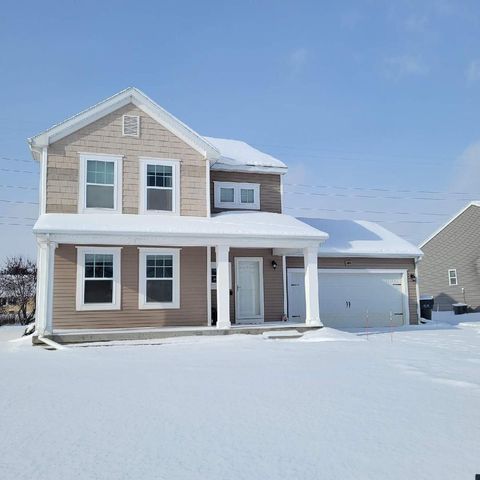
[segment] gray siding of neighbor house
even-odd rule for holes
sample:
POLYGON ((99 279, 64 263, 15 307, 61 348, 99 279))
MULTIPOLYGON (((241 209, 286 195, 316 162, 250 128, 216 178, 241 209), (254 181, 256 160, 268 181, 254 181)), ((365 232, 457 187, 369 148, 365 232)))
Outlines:
POLYGON ((480 310, 480 207, 472 205, 461 214, 430 240, 421 248, 424 253, 424 258, 418 263, 420 293, 426 295, 433 295, 435 300, 435 310, 451 310, 453 303, 465 302, 476 310, 480 310), (449 286, 448 269, 457 269, 458 286, 449 286), (464 294, 462 288, 466 289, 464 294))
POLYGON ((118 155, 123 155, 123 201, 122 212, 126 214, 137 214, 139 210, 139 157, 147 157, 180 160, 180 215, 197 216, 207 216, 206 160, 196 151, 133 104, 128 104, 50 145, 48 149, 46 197, 46 213, 78 213, 79 159, 81 152, 118 155), (138 138, 122 135, 122 117, 127 114, 140 116, 140 134, 138 138))
MULTIPOLYGON (((318 258, 318 268, 323 268, 342 269, 347 268, 352 269, 356 268, 363 269, 406 269, 408 274, 409 318, 410 316, 410 324, 418 324, 418 304, 416 282, 411 279, 410 275, 415 274, 415 263, 413 259, 365 258, 318 258)), ((287 257, 287 268, 303 268, 304 263, 302 257, 287 257)))
POLYGON ((278 213, 282 213, 281 188, 281 174, 271 174, 240 172, 228 172, 211 170, 210 174, 211 186, 211 212, 216 213, 230 209, 223 209, 215 208, 214 203, 214 181, 247 183, 255 183, 260 184, 260 211, 278 213))

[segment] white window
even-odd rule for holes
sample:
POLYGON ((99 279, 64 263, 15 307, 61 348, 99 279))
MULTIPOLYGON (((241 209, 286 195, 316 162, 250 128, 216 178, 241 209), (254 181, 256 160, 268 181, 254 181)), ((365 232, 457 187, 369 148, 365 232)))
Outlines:
POLYGON ((122 123, 122 135, 125 136, 139 137, 140 129, 140 117, 131 115, 124 115, 122 123))
POLYGON ((222 182, 214 182, 214 204, 216 208, 241 209, 256 210, 260 210, 260 185, 252 183, 222 182))
POLYGON ((77 272, 76 305, 76 310, 116 310, 120 309, 121 290, 120 280, 121 263, 121 247, 77 247, 77 272))
POLYGON ((179 214, 180 202, 179 193, 180 195, 180 162, 176 160, 145 158, 140 158, 140 212, 144 214, 179 214))
POLYGON ((449 269, 448 272, 449 285, 452 286, 454 286, 458 285, 457 269, 449 269))
POLYGON ((152 248, 139 248, 139 309, 169 309, 180 308, 180 249, 152 248))
MULTIPOLYGON (((213 289, 217 289, 217 271, 216 262, 211 262, 211 288, 213 289)), ((229 289, 232 289, 232 279, 231 266, 231 262, 229 262, 229 289)))
POLYGON ((92 154, 80 154, 79 195, 79 213, 121 213, 121 195, 122 187, 121 183, 122 173, 122 156, 92 154))

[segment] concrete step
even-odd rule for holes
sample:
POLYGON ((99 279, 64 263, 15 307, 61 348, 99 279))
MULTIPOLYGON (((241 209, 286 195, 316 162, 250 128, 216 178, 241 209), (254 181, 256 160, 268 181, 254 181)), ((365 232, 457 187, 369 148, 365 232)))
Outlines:
POLYGON ((301 338, 304 334, 296 330, 286 330, 284 331, 277 331, 265 332, 262 334, 264 339, 273 340, 292 339, 301 338))

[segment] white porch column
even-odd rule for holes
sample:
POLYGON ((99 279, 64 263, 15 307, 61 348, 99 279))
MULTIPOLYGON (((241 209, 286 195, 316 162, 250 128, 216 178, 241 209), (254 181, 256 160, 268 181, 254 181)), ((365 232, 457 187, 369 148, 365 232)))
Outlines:
POLYGON ((322 324, 320 319, 319 310, 318 279, 318 261, 317 259, 318 247, 307 247, 303 249, 304 259, 305 285, 306 315, 306 324, 313 326, 321 326, 322 324))
POLYGON ((230 328, 231 324, 230 317, 230 296, 229 273, 229 246, 219 245, 216 248, 216 272, 217 288, 216 292, 217 296, 217 328, 230 328))
POLYGON ((46 240, 39 240, 37 267, 37 287, 36 310, 36 330, 39 335, 48 335, 52 333, 53 303, 54 258, 57 243, 46 240))

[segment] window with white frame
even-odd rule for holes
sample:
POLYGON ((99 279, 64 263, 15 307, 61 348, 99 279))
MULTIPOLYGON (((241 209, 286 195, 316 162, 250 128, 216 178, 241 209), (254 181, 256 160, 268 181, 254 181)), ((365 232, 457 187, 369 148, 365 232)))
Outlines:
POLYGON ((120 309, 120 275, 121 247, 77 247, 77 282, 76 305, 77 310, 111 310, 120 309))
POLYGON ((179 160, 140 158, 140 207, 141 213, 179 214, 179 192, 180 188, 179 181, 179 160))
MULTIPOLYGON (((217 289, 217 269, 216 262, 211 262, 211 288, 213 289, 217 289)), ((232 281, 231 266, 231 262, 229 262, 229 289, 232 289, 232 281)))
POLYGON ((225 182, 214 182, 214 204, 216 208, 241 209, 257 210, 260 209, 260 185, 253 183, 225 182))
POLYGON ((121 192, 122 188, 121 184, 122 156, 117 156, 90 154, 80 154, 80 160, 79 191, 80 195, 79 206, 80 213, 96 212, 106 212, 121 213, 121 192))
POLYGON ((180 249, 171 249, 139 248, 139 309, 157 309, 180 308, 180 249))
POLYGON ((449 269, 448 272, 449 285, 452 286, 454 286, 458 285, 457 269, 449 269))

